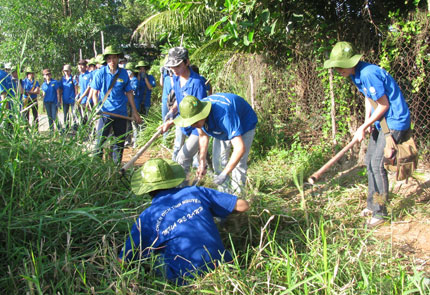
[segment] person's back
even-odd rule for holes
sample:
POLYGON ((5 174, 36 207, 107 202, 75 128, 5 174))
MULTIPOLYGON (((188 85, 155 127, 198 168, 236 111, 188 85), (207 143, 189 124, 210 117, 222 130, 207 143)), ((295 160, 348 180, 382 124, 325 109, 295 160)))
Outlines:
POLYGON ((156 264, 162 266, 155 268, 169 280, 177 280, 177 283, 182 284, 185 277, 192 277, 215 267, 214 262, 232 261, 230 253, 224 248, 220 235, 214 222, 214 217, 225 218, 235 210, 241 212, 248 210, 248 205, 246 201, 240 200, 235 196, 219 192, 215 190, 202 187, 191 186, 182 188, 174 188, 185 180, 185 173, 181 166, 173 162, 160 159, 151 159, 133 175, 132 188, 137 195, 150 192, 153 197, 152 205, 143 211, 133 226, 129 237, 119 256, 120 260, 130 261, 146 258, 153 254, 157 255, 156 264))

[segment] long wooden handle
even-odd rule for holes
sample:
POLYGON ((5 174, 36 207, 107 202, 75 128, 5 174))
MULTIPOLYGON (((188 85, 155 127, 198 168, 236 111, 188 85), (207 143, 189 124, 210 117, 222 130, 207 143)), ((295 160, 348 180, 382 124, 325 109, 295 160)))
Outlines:
POLYGON ((314 184, 321 176, 324 173, 334 164, 350 149, 358 142, 358 139, 354 139, 340 151, 324 165, 316 172, 311 175, 308 179, 309 184, 314 184))
POLYGON ((102 114, 107 115, 114 117, 120 118, 132 121, 134 120, 133 118, 126 116, 124 116, 122 115, 109 112, 102 112, 102 114))
POLYGON ((135 156, 121 168, 120 172, 123 173, 133 165, 136 161, 149 147, 162 132, 162 129, 159 129, 151 138, 143 147, 139 149, 135 156))

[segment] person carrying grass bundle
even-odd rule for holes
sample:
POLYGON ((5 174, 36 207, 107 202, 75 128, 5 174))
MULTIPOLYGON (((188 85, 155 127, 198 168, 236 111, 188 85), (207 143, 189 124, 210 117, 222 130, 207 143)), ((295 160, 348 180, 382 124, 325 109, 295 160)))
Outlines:
POLYGON ((138 113, 134 102, 133 91, 130 84, 130 80, 126 70, 118 67, 119 59, 123 54, 119 49, 113 46, 108 46, 105 50, 103 57, 107 62, 107 66, 101 68, 96 72, 90 86, 93 90, 93 98, 94 104, 102 113, 107 111, 110 115, 103 114, 99 121, 97 130, 99 138, 97 145, 97 153, 102 157, 102 146, 112 129, 114 135, 118 140, 115 147, 115 151, 113 157, 114 162, 120 164, 122 159, 125 137, 127 130, 127 120, 116 115, 127 116, 127 100, 131 108, 133 120, 139 123, 143 122, 138 113), (100 91, 101 101, 99 106, 97 91, 100 91))
POLYGON ((39 82, 35 80, 34 70, 30 67, 26 67, 25 72, 26 77, 23 81, 24 101, 24 108, 30 107, 30 109, 24 112, 25 117, 30 124, 30 110, 31 110, 33 117, 33 125, 35 125, 38 131, 38 109, 37 96, 40 92, 40 86, 39 82))
POLYGON ((49 125, 51 132, 54 131, 54 122, 56 122, 58 130, 60 128, 59 123, 57 120, 57 115, 58 105, 61 105, 62 102, 61 97, 59 90, 59 84, 56 80, 52 79, 51 73, 50 69, 43 69, 43 75, 45 80, 42 86, 44 106, 46 110, 49 121, 49 125))
POLYGON ((182 127, 190 126, 197 129, 199 136, 199 147, 200 151, 199 160, 199 167, 197 173, 197 177, 201 177, 206 174, 207 165, 206 160, 210 136, 214 138, 212 152, 213 168, 216 175, 212 182, 219 185, 218 189, 228 191, 232 189, 234 193, 241 193, 241 187, 245 184, 246 178, 248 156, 254 138, 256 125, 258 121, 257 116, 252 108, 246 100, 239 96, 231 93, 219 93, 208 96, 201 101, 191 95, 184 98, 180 106, 180 115, 174 121, 175 125, 182 127), (232 181, 230 186, 228 176, 231 172, 232 177, 232 181), (233 151, 229 159, 231 147, 233 145, 233 151))
POLYGON ((374 227, 379 225, 385 221, 387 217, 387 208, 389 188, 387 173, 384 167, 384 149, 386 145, 386 135, 391 135, 396 143, 400 143, 409 138, 411 132, 410 127, 411 122, 409 108, 397 83, 388 72, 376 65, 361 61, 362 54, 357 54, 351 43, 347 42, 338 42, 332 49, 329 59, 325 61, 324 68, 334 68, 342 77, 349 77, 361 93, 366 97, 365 104, 365 122, 355 131, 354 138, 361 142, 365 137, 366 132, 370 133, 370 137, 365 160, 367 168, 368 178, 368 187, 367 208, 361 212, 363 216, 369 215, 373 216, 367 222, 367 227, 374 227), (380 120, 385 117, 389 130, 389 134, 384 134, 381 128, 380 120), (376 108, 373 109, 371 99, 375 102, 376 108))
POLYGON ((155 269, 157 273, 180 285, 185 284, 188 280, 215 268, 218 263, 225 262, 231 262, 233 259, 230 253, 225 249, 213 217, 225 218, 233 212, 246 212, 249 208, 248 203, 244 200, 239 199, 235 196, 204 187, 191 186, 175 188, 185 180, 185 173, 182 167, 171 160, 155 159, 150 159, 134 173, 131 184, 133 192, 137 195, 149 194, 152 198, 152 204, 141 213, 132 228, 129 236, 118 257, 120 262, 129 262, 135 260, 152 262, 151 255, 155 256, 155 269))

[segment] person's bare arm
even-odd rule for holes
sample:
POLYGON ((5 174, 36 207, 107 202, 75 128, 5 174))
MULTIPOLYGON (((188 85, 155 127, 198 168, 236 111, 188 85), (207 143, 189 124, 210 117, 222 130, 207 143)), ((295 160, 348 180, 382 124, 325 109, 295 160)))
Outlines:
POLYGON ((245 200, 239 199, 238 198, 235 206, 234 211, 239 212, 244 212, 248 210, 249 210, 249 203, 245 200))
POLYGON ((197 177, 201 178, 202 177, 206 174, 206 169, 207 163, 206 161, 208 148, 209 142, 209 136, 200 128, 196 128, 199 134, 199 166, 197 172, 197 177))
POLYGON ((233 146, 233 151, 231 156, 227 164, 222 173, 226 175, 228 175, 236 166, 237 165, 244 154, 246 150, 246 148, 242 138, 242 136, 237 136, 230 140, 233 146))
POLYGON ((365 135, 365 131, 376 121, 380 119, 386 112, 389 108, 389 102, 387 97, 384 93, 384 95, 375 102, 377 102, 377 106, 373 113, 370 116, 370 108, 369 106, 368 108, 367 103, 371 104, 366 100, 366 117, 365 121, 357 130, 354 135, 354 138, 357 138, 360 143, 363 140, 365 135))

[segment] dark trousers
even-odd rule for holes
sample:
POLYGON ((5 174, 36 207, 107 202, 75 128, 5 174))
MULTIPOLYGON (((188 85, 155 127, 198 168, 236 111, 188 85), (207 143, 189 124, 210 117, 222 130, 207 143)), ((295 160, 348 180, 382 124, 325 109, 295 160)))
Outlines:
MULTIPOLYGON (((384 158, 385 136, 382 130, 378 131, 375 127, 371 134, 365 159, 366 167, 367 165, 368 181, 368 187, 367 208, 373 212, 373 216, 377 218, 382 218, 387 215, 387 208, 389 188, 387 172, 384 167, 384 158)), ((402 131, 396 130, 391 130, 391 135, 396 143, 401 143, 409 137, 410 129, 402 131)))
POLYGON ((121 163, 124 146, 125 136, 127 132, 127 120, 122 118, 108 117, 103 116, 99 120, 97 130, 98 139, 97 148, 97 152, 101 157, 103 156, 102 147, 109 135, 110 135, 112 131, 117 140, 113 147, 112 152, 112 157, 115 163, 121 163))

